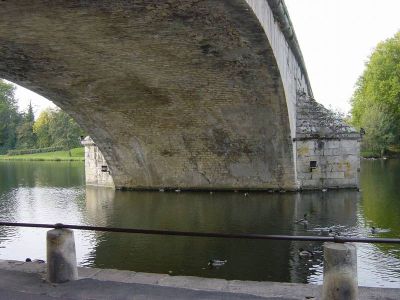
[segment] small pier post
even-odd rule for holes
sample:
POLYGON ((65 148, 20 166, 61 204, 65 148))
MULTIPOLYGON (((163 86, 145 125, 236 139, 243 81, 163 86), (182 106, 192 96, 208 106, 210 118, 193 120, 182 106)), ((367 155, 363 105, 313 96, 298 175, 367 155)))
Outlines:
POLYGON ((324 243, 324 260, 323 283, 322 300, 357 300, 358 298, 357 260, 356 245, 349 243, 324 243))
POLYGON ((72 230, 67 229, 56 226, 56 229, 49 230, 47 233, 47 276, 49 282, 56 283, 61 283, 78 279, 77 265, 74 235, 72 230))

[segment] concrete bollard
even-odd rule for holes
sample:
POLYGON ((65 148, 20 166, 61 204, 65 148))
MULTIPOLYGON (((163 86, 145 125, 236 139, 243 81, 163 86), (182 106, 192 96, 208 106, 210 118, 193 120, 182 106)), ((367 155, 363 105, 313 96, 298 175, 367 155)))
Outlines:
POLYGON ((60 283, 78 279, 76 255, 74 237, 73 230, 58 228, 47 231, 47 277, 49 282, 56 283, 60 283))
POLYGON ((324 243, 324 268, 322 300, 354 300, 358 299, 357 261, 356 245, 348 243, 324 243))

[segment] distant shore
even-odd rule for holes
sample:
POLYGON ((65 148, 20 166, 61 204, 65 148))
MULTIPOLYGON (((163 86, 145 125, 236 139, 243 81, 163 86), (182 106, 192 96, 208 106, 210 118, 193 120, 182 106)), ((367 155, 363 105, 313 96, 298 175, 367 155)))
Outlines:
POLYGON ((67 151, 60 151, 41 153, 30 154, 14 155, 0 155, 0 160, 5 160, 40 161, 84 161, 84 147, 76 148, 67 151))
MULTIPOLYGON (((84 150, 83 146, 78 148, 74 148, 69 151, 59 151, 40 153, 29 154, 13 155, 0 155, 0 160, 11 160, 34 161, 84 161, 84 150)), ((381 157, 377 153, 369 152, 362 152, 360 153, 360 157, 364 159, 375 159, 398 158, 400 157, 400 153, 391 153, 387 156, 381 157)))

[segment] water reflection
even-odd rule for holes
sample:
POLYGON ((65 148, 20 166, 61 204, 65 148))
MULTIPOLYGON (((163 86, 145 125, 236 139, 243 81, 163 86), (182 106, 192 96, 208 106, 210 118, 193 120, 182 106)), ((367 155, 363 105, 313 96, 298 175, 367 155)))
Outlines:
POLYGON ((363 165, 363 171, 361 175, 363 199, 361 209, 365 219, 366 225, 370 227, 374 226, 380 229, 377 236, 400 236, 400 201, 399 197, 400 193, 400 165, 398 160, 380 160, 378 161, 366 161, 363 165))
MULTIPOLYGON (((187 274, 212 277, 237 278, 248 278, 256 274, 262 280, 276 280, 289 281, 288 268, 290 251, 286 242, 208 239, 204 238, 172 237, 119 234, 110 233, 97 244, 93 264, 102 267, 107 265, 115 268, 162 273, 187 274), (210 258, 227 259, 228 263, 221 269, 210 270, 206 268, 210 258), (110 257, 109 253, 115 254, 110 257)), ((273 201, 265 201, 265 196, 261 194, 245 197, 241 194, 189 194, 122 192, 116 192, 114 199, 110 204, 112 212, 108 225, 119 227, 160 228, 174 230, 199 231, 272 233, 289 231, 294 225, 293 221, 287 223, 287 219, 293 220, 293 202, 290 195, 281 196, 273 195, 273 201)))
POLYGON ((38 161, 0 161, 0 191, 1 193, 17 186, 32 187, 40 186, 57 187, 73 187, 82 186, 84 183, 84 166, 82 162, 60 162, 38 161))
MULTIPOLYGON (((271 194, 267 193, 250 193, 247 197, 241 193, 184 193, 124 192, 83 186, 83 163, 62 163, 0 162, 0 211, 2 220, 22 222, 80 224, 106 226, 217 232, 302 235, 328 235, 330 229, 345 236, 374 236, 399 237, 400 229, 400 203, 397 199, 399 193, 400 161, 364 161, 362 167, 362 193, 349 190, 338 191, 271 194), (308 218, 308 226, 295 223, 306 213, 308 218), (372 225, 380 229, 379 233, 371 234, 372 225)), ((322 279, 322 243, 277 241, 260 241, 140 235, 75 231, 78 258, 80 265, 141 271, 233 279, 320 283, 322 279), (227 259, 227 264, 218 269, 207 269, 208 260, 213 259, 227 259), (302 259, 299 254, 300 247, 312 251, 315 256, 302 259)), ((368 245, 358 244, 359 281, 361 285, 394 287, 400 285, 400 247, 391 245, 368 245)), ((0 228, 0 248, 0 257, 10 259, 45 258, 45 230, 33 229, 0 228)))

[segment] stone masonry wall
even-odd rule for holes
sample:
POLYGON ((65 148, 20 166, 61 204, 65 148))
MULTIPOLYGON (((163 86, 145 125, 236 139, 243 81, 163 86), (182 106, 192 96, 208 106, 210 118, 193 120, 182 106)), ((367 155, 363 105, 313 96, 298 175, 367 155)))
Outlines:
MULTIPOLYGON (((2 1, 0 13, 0 76, 32 90, 50 99, 74 118, 93 139, 108 163, 116 188, 149 189, 169 188, 192 189, 297 189, 291 129, 292 115, 288 112, 287 95, 274 52, 263 27, 245 0, 173 0, 169 1, 149 0, 50 1, 36 0, 32 1, 2 1)), ((277 33, 275 44, 286 39, 277 33)), ((284 43, 281 61, 288 50, 284 43)), ((275 24, 273 18, 265 24, 275 24)), ((281 30, 276 25, 270 30, 281 30)))
MULTIPOLYGON (((297 91, 301 91, 308 94, 308 96, 312 96, 311 87, 305 70, 301 65, 302 56, 300 52, 297 58, 294 52, 293 52, 289 41, 297 43, 297 39, 294 33, 294 29, 286 24, 284 19, 287 17, 289 23, 290 21, 288 14, 284 17, 278 14, 279 8, 286 10, 284 1, 266 0, 245 0, 252 9, 264 30, 272 49, 280 72, 285 93, 287 109, 289 120, 292 139, 296 137, 296 115, 297 91), (284 31, 289 29, 293 31, 290 37, 285 36, 284 31)), ((293 143, 293 161, 295 166, 297 165, 296 158, 297 160, 296 145, 293 143)), ((296 188, 300 188, 300 182, 296 179, 296 188)), ((294 169, 296 178, 297 178, 296 167, 294 169)))
POLYGON ((97 146, 90 137, 86 137, 81 143, 85 146, 85 170, 86 184, 88 185, 97 186, 110 187, 114 188, 114 183, 108 166, 101 152, 97 146))
POLYGON ((297 156, 296 166, 297 168, 297 177, 300 182, 300 187, 304 189, 329 188, 357 188, 359 183, 360 159, 359 155, 360 147, 360 134, 353 128, 345 124, 342 119, 302 92, 299 92, 297 98, 297 131, 295 140, 297 156))
MULTIPOLYGON (((95 185, 103 184, 120 188, 147 189, 169 188, 192 189, 278 189, 294 190, 299 188, 297 152, 299 138, 316 138, 306 118, 313 119, 315 102, 307 106, 298 106, 297 91, 301 91, 310 97, 310 87, 298 48, 293 47, 294 35, 286 35, 289 21, 283 1, 263 0, 172 0, 168 1, 150 0, 49 1, 36 0, 32 1, 2 1, 0 13, 0 77, 21 85, 50 99, 74 118, 97 144, 87 146, 88 184, 95 185)), ((333 134, 330 138, 347 139, 346 135, 333 134)), ((318 137, 328 138, 323 134, 318 137)))
POLYGON ((303 189, 328 188, 335 188, 358 187, 359 171, 360 166, 359 155, 359 140, 342 140, 330 140, 322 138, 320 139, 301 140, 296 142, 298 156, 297 159, 297 175, 303 189))

